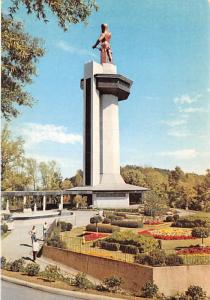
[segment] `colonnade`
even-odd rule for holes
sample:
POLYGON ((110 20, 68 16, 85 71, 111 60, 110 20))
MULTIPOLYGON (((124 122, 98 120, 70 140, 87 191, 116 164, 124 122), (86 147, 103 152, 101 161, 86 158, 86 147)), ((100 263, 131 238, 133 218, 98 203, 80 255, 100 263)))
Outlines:
MULTIPOLYGON (((36 198, 37 194, 39 197, 42 197, 42 210, 45 211, 46 211, 47 200, 47 196, 54 195, 55 195, 54 193, 50 194, 49 192, 46 194, 41 194, 40 192, 36 194, 36 193, 31 194, 26 192, 27 193, 16 192, 18 193, 12 192, 3 192, 1 195, 1 201, 3 204, 5 197, 6 199, 6 211, 9 212, 10 204, 9 206, 10 199, 17 196, 22 198, 23 204, 23 212, 24 210, 26 211, 25 207, 27 202, 27 197, 29 196, 33 198, 35 196, 36 198)), ((60 196, 59 209, 62 210, 63 210, 64 199, 64 195, 62 194, 58 195, 57 193, 56 196, 60 196)), ((34 210, 35 212, 36 210, 36 200, 34 200, 35 205, 34 210)))

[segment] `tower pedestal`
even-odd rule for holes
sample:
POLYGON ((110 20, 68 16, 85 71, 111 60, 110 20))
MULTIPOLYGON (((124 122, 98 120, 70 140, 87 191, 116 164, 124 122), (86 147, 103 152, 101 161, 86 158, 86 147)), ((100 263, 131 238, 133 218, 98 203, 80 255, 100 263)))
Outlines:
POLYGON ((83 187, 80 187, 71 189, 72 193, 92 194, 92 202, 94 206, 102 208, 107 207, 129 207, 129 192, 138 192, 140 193, 147 189, 126 184, 120 174, 120 154, 119 131, 119 101, 127 99, 130 93, 130 89, 132 81, 121 75, 117 74, 116 66, 112 64, 99 64, 95 62, 85 63, 84 73, 84 77, 81 81, 81 88, 83 89, 84 101, 84 127, 83 134, 84 138, 83 155, 83 187))

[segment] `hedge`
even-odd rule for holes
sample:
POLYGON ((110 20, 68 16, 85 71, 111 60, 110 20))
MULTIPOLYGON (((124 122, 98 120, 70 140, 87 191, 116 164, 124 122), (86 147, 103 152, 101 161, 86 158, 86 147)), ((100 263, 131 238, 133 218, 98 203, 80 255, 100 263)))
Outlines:
POLYGON ((166 255, 164 251, 162 250, 155 250, 148 254, 139 254, 135 256, 135 262, 139 264, 149 265, 154 266, 166 266, 164 265, 174 266, 183 265, 184 263, 183 259, 179 256, 176 254, 174 254, 166 255))
POLYGON ((120 248, 120 244, 118 243, 111 243, 103 241, 100 241, 100 246, 103 250, 104 249, 112 251, 118 251, 120 248))
POLYGON ((115 221, 115 220, 111 222, 111 224, 117 226, 121 227, 134 228, 141 228, 143 227, 143 223, 142 222, 134 221, 125 220, 115 221))
MULTIPOLYGON (((114 226, 107 224, 98 224, 98 232, 108 233, 112 233, 116 231, 118 231, 121 229, 116 226, 114 226)), ((97 232, 97 229, 95 224, 88 224, 86 227, 86 231, 90 231, 97 232)))
POLYGON ((71 231, 71 230, 73 226, 71 223, 63 221, 58 221, 57 224, 57 226, 61 226, 60 227, 61 232, 70 231, 71 231))
POLYGON ((196 227, 192 229, 192 237, 202 238, 206 238, 208 237, 210 233, 210 229, 205 227, 196 227))
POLYGON ((201 227, 206 227, 207 225, 207 224, 206 220, 197 219, 193 220, 185 219, 178 219, 177 221, 172 223, 171 226, 174 227, 188 228, 201 227))
POLYGON ((135 255, 139 254, 139 250, 137 246, 129 245, 125 245, 121 244, 120 246, 120 250, 124 253, 135 254, 135 255))
POLYGON ((139 252, 146 252, 151 251, 157 248, 158 246, 158 242, 152 237, 147 237, 140 235, 136 233, 131 230, 125 230, 121 231, 115 232, 113 234, 105 239, 106 242, 117 243, 118 243, 121 245, 128 245, 137 246, 139 250, 139 252))
POLYGON ((110 224, 111 223, 111 219, 109 218, 104 218, 103 223, 104 224, 110 224))

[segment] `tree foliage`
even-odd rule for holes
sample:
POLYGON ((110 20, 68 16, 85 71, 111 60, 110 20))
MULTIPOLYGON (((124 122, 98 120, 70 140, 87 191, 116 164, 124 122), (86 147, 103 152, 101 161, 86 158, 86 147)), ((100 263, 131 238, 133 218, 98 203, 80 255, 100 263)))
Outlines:
POLYGON ((32 106, 33 100, 32 96, 27 92, 25 90, 25 86, 32 83, 32 77, 37 74, 35 65, 39 58, 44 55, 44 51, 40 45, 40 40, 32 38, 28 34, 24 32, 22 22, 17 22, 4 15, 2 17, 2 101, 1 105, 3 115, 8 121, 19 114, 17 107, 23 105, 28 106, 32 106))
POLYGON ((58 24, 66 31, 70 24, 76 24, 81 22, 85 22, 93 10, 97 10, 97 6, 95 0, 32 0, 11 0, 9 3, 8 14, 3 14, 2 17, 2 95, 2 114, 7 120, 11 120, 12 117, 16 117, 19 113, 18 106, 27 106, 31 107, 34 101, 33 97, 25 89, 26 85, 31 84, 33 78, 36 74, 36 64, 39 58, 44 55, 44 50, 40 40, 32 37, 24 31, 23 24, 20 22, 15 21, 15 14, 21 7, 25 8, 28 14, 34 14, 39 20, 43 20, 46 24, 51 13, 52 14, 57 17, 58 24))
POLYGON ((2 130, 2 134, 1 137, 2 141, 1 148, 1 172, 2 190, 10 190, 14 188, 14 187, 20 190, 24 189, 24 184, 28 185, 28 179, 25 173, 24 168, 24 151, 23 147, 24 141, 19 137, 15 139, 12 138, 8 125, 5 125, 2 130))
POLYGON ((35 159, 31 158, 26 158, 24 151, 24 143, 23 139, 19 137, 15 138, 12 137, 11 132, 7 124, 2 128, 2 135, 1 137, 2 141, 1 154, 2 158, 1 163, 1 178, 2 190, 21 190, 32 189, 36 190, 40 188, 43 189, 60 189, 61 184, 62 180, 59 167, 55 161, 43 162, 39 164, 35 159))
POLYGON ((70 23, 71 24, 76 24, 81 22, 85 22, 90 15, 93 10, 99 10, 95 0, 48 0, 12 0, 11 5, 9 9, 11 17, 12 15, 13 17, 22 4, 26 9, 28 14, 35 14, 38 19, 42 20, 46 23, 49 22, 49 16, 51 12, 57 17, 59 25, 66 31, 70 23))
POLYGON ((56 162, 56 161, 51 160, 53 161, 45 162, 41 162, 39 166, 39 168, 41 175, 41 180, 43 189, 47 190, 54 189, 59 189, 62 181, 61 176, 60 170, 56 162))
POLYGON ((210 211, 210 170, 207 170, 206 175, 199 175, 192 173, 184 173, 179 166, 172 170, 168 170, 149 167, 129 166, 130 165, 121 168, 121 174, 125 181, 127 183, 144 187, 151 189, 156 195, 154 198, 158 198, 160 202, 167 202, 172 207, 183 208, 187 208, 195 210, 201 210, 210 211))

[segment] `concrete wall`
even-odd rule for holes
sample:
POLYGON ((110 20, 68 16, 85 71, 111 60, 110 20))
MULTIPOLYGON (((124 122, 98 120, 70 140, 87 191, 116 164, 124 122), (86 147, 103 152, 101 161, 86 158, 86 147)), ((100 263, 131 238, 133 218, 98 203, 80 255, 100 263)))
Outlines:
POLYGON ((154 281, 158 286, 160 291, 168 296, 172 296, 178 292, 183 292, 187 290, 190 285, 197 285, 202 287, 207 292, 207 296, 210 296, 210 266, 208 265, 181 266, 167 267, 153 267, 134 264, 108 259, 100 257, 77 253, 67 250, 60 249, 47 246, 43 246, 43 255, 54 260, 76 269, 79 271, 84 272, 94 277, 102 280, 106 277, 113 275, 120 276, 123 280, 123 288, 133 291, 140 291, 143 285, 148 281, 154 281))
POLYGON ((136 264, 125 263, 120 261, 113 260, 100 257, 82 254, 73 252, 66 250, 55 248, 47 246, 43 246, 43 255, 54 260, 76 269, 79 271, 84 272, 94 277, 102 280, 107 277, 114 275, 121 277, 123 281, 123 288, 134 291, 139 291, 146 281, 152 281, 153 267, 143 266, 136 264))
POLYGON ((126 193, 125 197, 96 197, 96 194, 93 194, 93 203, 94 207, 103 208, 128 208, 129 206, 129 195, 130 194, 126 193))
POLYGON ((163 292, 166 296, 170 296, 175 294, 179 291, 180 292, 185 292, 190 285, 197 285, 202 287, 204 291, 206 291, 208 296, 210 296, 210 265, 193 265, 189 266, 185 266, 163 267, 158 267, 154 268, 153 277, 154 282, 158 285, 160 291, 163 292))

